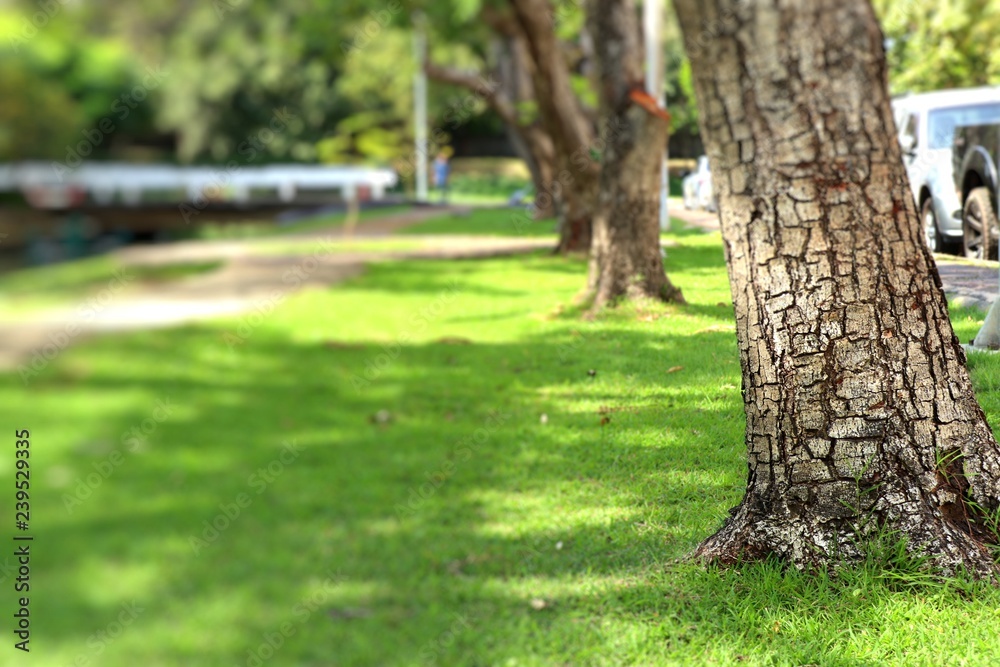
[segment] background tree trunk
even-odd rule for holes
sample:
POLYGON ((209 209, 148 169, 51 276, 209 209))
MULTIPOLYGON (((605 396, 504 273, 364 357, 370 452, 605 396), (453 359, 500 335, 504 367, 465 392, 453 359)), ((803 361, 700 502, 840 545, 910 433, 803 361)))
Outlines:
POLYGON ((538 117, 529 117, 518 110, 520 106, 534 101, 531 71, 534 66, 522 35, 517 30, 513 21, 507 21, 508 28, 499 39, 497 71, 501 87, 512 102, 514 115, 507 125, 512 142, 529 167, 536 195, 534 210, 534 219, 545 219, 555 217, 557 213, 557 199, 551 196, 541 197, 542 193, 550 192, 556 174, 555 151, 551 138, 538 117))
POLYGON ((482 98, 504 123, 513 144, 529 167, 536 192, 535 219, 541 219, 555 216, 555 200, 551 197, 538 200, 537 193, 548 192, 555 177, 556 158, 551 138, 537 120, 525 122, 519 116, 516 105, 520 100, 517 96, 519 92, 511 79, 504 76, 502 69, 497 81, 488 83, 484 77, 475 72, 468 72, 438 65, 428 61, 425 65, 425 70, 429 78, 463 88, 482 98))
POLYGON ((552 184, 552 190, 562 203, 559 252, 584 252, 590 249, 593 212, 600 168, 598 163, 590 158, 590 150, 594 140, 593 124, 572 87, 570 73, 553 26, 553 8, 548 0, 508 0, 524 37, 533 62, 532 79, 536 101, 543 126, 553 141, 559 174, 552 184))
POLYGON ((669 121, 665 112, 646 109, 634 102, 635 97, 655 106, 655 101, 643 90, 643 53, 635 7, 632 0, 591 0, 588 9, 588 23, 595 47, 596 76, 600 101, 601 126, 605 131, 598 199, 593 222, 594 229, 588 285, 593 297, 593 307, 598 308, 621 297, 649 297, 684 303, 681 291, 670 282, 664 271, 659 237, 660 171, 667 140, 669 121))
POLYGON ((912 551, 931 555, 946 573, 964 567, 981 576, 996 577, 998 569, 986 545, 998 539, 984 513, 998 508, 1000 451, 971 388, 963 351, 953 333, 936 267, 925 245, 893 128, 881 34, 868 0, 674 0, 694 74, 702 130, 715 179, 734 301, 743 375, 749 474, 745 496, 721 530, 701 545, 695 555, 727 563, 774 554, 804 568, 862 556, 866 539, 881 529, 906 537, 912 551))

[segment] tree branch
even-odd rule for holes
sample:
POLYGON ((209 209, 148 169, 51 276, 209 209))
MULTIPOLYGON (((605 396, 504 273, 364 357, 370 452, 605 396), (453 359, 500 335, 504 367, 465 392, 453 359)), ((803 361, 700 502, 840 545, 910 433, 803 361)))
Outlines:
POLYGON ((499 83, 477 72, 443 66, 427 61, 424 68, 426 75, 434 80, 467 89, 482 98, 501 118, 504 122, 515 126, 519 125, 517 111, 505 94, 500 90, 499 83))

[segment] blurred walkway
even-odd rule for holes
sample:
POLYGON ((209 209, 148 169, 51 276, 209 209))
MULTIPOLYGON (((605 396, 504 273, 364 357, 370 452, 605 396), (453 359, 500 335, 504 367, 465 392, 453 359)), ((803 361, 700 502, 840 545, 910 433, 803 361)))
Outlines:
MULTIPOLYGON (((191 241, 155 246, 128 247, 115 252, 115 257, 126 266, 221 262, 217 270, 160 284, 151 284, 114 294, 107 302, 80 315, 80 304, 31 314, 24 320, 0 323, 0 368, 15 369, 50 359, 81 338, 96 333, 173 326, 184 323, 266 309, 293 292, 312 287, 325 287, 361 273, 367 263, 386 260, 482 258, 531 252, 552 247, 552 239, 469 236, 394 236, 392 232, 441 214, 441 208, 415 210, 361 223, 350 235, 342 228, 315 230, 291 236, 233 241, 191 241), (358 250, 356 244, 369 239, 399 241, 402 249, 358 250)), ((938 266, 946 292, 959 303, 987 309, 998 294, 998 264, 990 262, 971 262, 938 255, 938 266)), ((719 229, 716 214, 673 209, 670 214, 705 230, 719 229)))
POLYGON ((67 307, 32 313, 24 320, 0 323, 0 368, 11 369, 54 356, 87 335, 104 332, 164 327, 267 308, 294 292, 311 287, 325 287, 361 273, 368 262, 405 259, 452 259, 481 258, 531 252, 553 247, 551 239, 460 236, 390 236, 391 232, 441 214, 440 209, 414 211, 362 223, 349 235, 342 229, 318 230, 266 240, 256 239, 236 241, 191 241, 155 246, 128 247, 113 254, 124 266, 163 265, 220 261, 223 265, 214 271, 115 294, 104 304, 80 314, 80 303, 67 307), (351 244, 377 238, 398 240, 407 249, 378 251, 352 251, 351 244), (268 246, 275 246, 281 253, 261 253, 268 246), (289 248, 289 242, 302 248, 289 248))
POLYGON ((686 209, 683 204, 683 199, 679 197, 670 197, 668 203, 668 213, 671 218, 675 218, 682 221, 689 227, 697 228, 706 231, 720 231, 720 225, 718 213, 714 213, 703 210, 686 209))
POLYGON ((985 310, 989 308, 998 295, 1000 287, 1000 266, 995 262, 971 261, 952 258, 946 255, 936 255, 935 258, 945 291, 956 304, 964 306, 974 306, 985 310))

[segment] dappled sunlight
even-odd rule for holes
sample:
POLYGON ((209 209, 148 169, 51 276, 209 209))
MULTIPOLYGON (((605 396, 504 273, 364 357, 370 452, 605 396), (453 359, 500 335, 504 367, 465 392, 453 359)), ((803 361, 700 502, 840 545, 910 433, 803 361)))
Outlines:
MULTIPOLYGON (((716 266, 712 280, 697 280, 710 295, 692 306, 663 308, 648 322, 624 310, 589 321, 567 315, 545 317, 571 301, 583 277, 583 264, 545 256, 472 262, 379 264, 334 289, 306 291, 286 300, 235 343, 240 316, 174 329, 91 338, 70 349, 38 375, 29 401, 16 374, 2 380, 0 397, 29 420, 62 413, 44 434, 38 535, 60 559, 38 559, 39 574, 60 591, 59 598, 40 597, 37 613, 50 619, 46 639, 62 656, 116 616, 118 606, 134 597, 148 609, 137 621, 159 657, 210 665, 236 660, 286 621, 296 631, 284 640, 288 654, 319 662, 333 647, 352 659, 395 664, 442 633, 455 632, 457 648, 488 632, 496 661, 565 653, 573 641, 648 656, 691 645, 720 660, 746 651, 745 634, 779 622, 781 630, 768 640, 786 648, 812 632, 803 603, 769 606, 762 588, 733 594, 726 578, 673 566, 719 524, 741 493, 746 475, 738 358, 728 310, 714 301, 728 289, 715 249, 673 273, 682 286, 705 261, 716 266), (156 401, 169 398, 174 409, 161 421, 154 416, 156 401), (457 285, 454 296, 429 308, 448 285, 457 285), (171 626, 185 631, 182 643, 166 639, 171 626), (79 500, 67 512, 66 494, 79 500), (122 460, 106 464, 118 449, 122 460)), ((132 639, 107 652, 108 660, 154 655, 132 639)), ((982 360, 982 372, 999 372, 996 360, 982 360)))

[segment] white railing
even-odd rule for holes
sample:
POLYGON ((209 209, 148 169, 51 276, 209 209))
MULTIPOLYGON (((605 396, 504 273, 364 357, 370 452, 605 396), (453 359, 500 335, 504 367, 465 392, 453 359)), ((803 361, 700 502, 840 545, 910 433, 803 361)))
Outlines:
POLYGON ((72 170, 58 164, 35 161, 0 165, 0 192, 20 191, 26 194, 34 205, 45 208, 45 201, 52 201, 57 208, 76 195, 88 197, 100 204, 109 204, 119 199, 126 204, 141 204, 146 193, 157 192, 161 203, 163 194, 172 193, 172 203, 200 202, 205 200, 242 203, 250 202, 252 190, 274 190, 281 201, 290 202, 302 191, 339 191, 346 200, 356 199, 359 189, 366 188, 373 199, 383 198, 386 189, 398 183, 398 175, 390 169, 344 166, 292 165, 197 167, 99 162, 84 163, 72 170))

